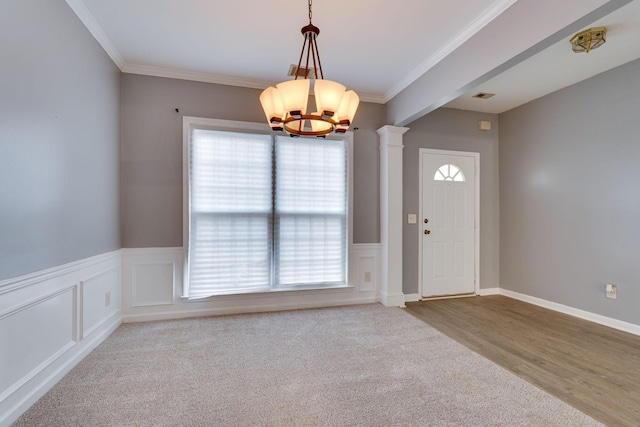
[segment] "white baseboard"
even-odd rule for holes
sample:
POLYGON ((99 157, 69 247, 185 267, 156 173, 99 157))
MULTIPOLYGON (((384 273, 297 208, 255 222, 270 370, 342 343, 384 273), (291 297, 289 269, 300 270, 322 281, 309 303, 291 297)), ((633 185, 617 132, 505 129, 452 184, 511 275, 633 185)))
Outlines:
POLYGON ((593 313, 578 309, 572 307, 531 296, 500 288, 500 294, 512 298, 535 305, 569 315, 586 320, 609 327, 636 335, 640 335, 640 325, 633 324, 593 313))
POLYGON ((500 294, 500 288, 496 287, 494 288, 483 288, 479 289, 478 295, 481 296, 497 295, 500 294))
POLYGON ((350 299, 346 301, 332 301, 282 304, 249 304, 231 307, 220 307, 200 309, 186 310, 165 311, 158 313, 150 313, 130 314, 123 317, 123 323, 130 323, 151 321, 181 319, 188 318, 209 316, 268 312, 318 308, 351 305, 376 303, 377 301, 375 297, 350 299))
POLYGON ((120 269, 121 259, 119 250, 0 282, 0 328, 20 333, 8 333, 8 342, 3 342, 0 348, 0 366, 12 366, 0 379, 0 427, 9 426, 79 362, 113 332, 121 323, 120 289, 120 269))
MULTIPOLYGON (((495 287, 480 289, 478 294, 479 296, 502 295, 558 312, 576 317, 599 324, 636 335, 640 335, 640 325, 633 324, 582 310, 528 295, 519 293, 502 288, 495 287)), ((405 294, 405 301, 410 302, 422 300, 418 294, 405 294)))

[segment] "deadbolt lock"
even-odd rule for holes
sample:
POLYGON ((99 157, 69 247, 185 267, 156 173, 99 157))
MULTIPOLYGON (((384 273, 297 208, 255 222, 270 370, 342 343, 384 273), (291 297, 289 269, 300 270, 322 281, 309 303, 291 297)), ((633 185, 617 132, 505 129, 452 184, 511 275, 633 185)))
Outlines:
POLYGON ((430 221, 426 218, 425 217, 424 222, 425 224, 429 222, 430 221))
POLYGON ((429 230, 424 230, 424 234, 427 235, 431 233, 431 231, 429 230))

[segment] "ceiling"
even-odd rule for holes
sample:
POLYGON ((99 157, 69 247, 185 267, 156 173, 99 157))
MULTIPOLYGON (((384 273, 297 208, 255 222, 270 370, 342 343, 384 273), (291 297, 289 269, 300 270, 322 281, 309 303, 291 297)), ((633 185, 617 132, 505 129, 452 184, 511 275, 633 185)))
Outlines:
MULTIPOLYGON (((209 0, 65 0, 123 72, 178 78, 256 88, 263 88, 286 79, 289 66, 298 62, 303 39, 299 29, 308 23, 308 2, 301 0, 237 0, 231 1, 209 0)), ((316 0, 313 5, 313 24, 321 29, 318 42, 325 77, 342 83, 357 92, 364 101, 383 103, 387 102, 507 10, 517 0, 403 0, 391 7, 387 0, 350 1, 338 0, 316 0)), ((449 103, 448 107, 499 113, 621 64, 640 57, 640 0, 635 1, 597 22, 609 28, 607 43, 601 48, 586 55, 573 54, 567 41, 559 43, 534 56, 449 103), (497 93, 495 97, 484 101, 470 97, 479 91, 497 93)))
POLYGON ((445 105, 446 107, 490 113, 501 113, 558 90, 633 60, 640 58, 640 1, 636 0, 612 13, 592 23, 585 28, 605 26, 607 30, 606 43, 599 48, 588 53, 574 54, 568 39, 557 43, 471 90, 445 105), (479 92, 497 94, 489 99, 472 98, 479 92))

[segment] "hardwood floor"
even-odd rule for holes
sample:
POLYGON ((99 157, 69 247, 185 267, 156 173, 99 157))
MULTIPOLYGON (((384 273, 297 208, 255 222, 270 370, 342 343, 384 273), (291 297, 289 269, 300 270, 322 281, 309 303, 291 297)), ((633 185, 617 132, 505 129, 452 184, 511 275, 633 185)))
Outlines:
POLYGON ((407 303, 407 311, 467 347, 605 424, 611 426, 640 426, 640 337, 502 296, 477 297, 435 300, 407 303))

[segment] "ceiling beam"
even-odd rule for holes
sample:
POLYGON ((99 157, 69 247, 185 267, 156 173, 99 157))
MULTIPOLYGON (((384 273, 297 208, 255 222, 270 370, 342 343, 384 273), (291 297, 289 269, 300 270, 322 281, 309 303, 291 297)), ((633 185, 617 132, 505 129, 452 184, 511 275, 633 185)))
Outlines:
POLYGON ((632 1, 628 0, 564 0, 560 3, 556 0, 518 0, 518 1, 453 52, 403 90, 387 103, 387 123, 399 126, 404 126, 436 109, 566 37, 568 39, 575 32, 632 1))

